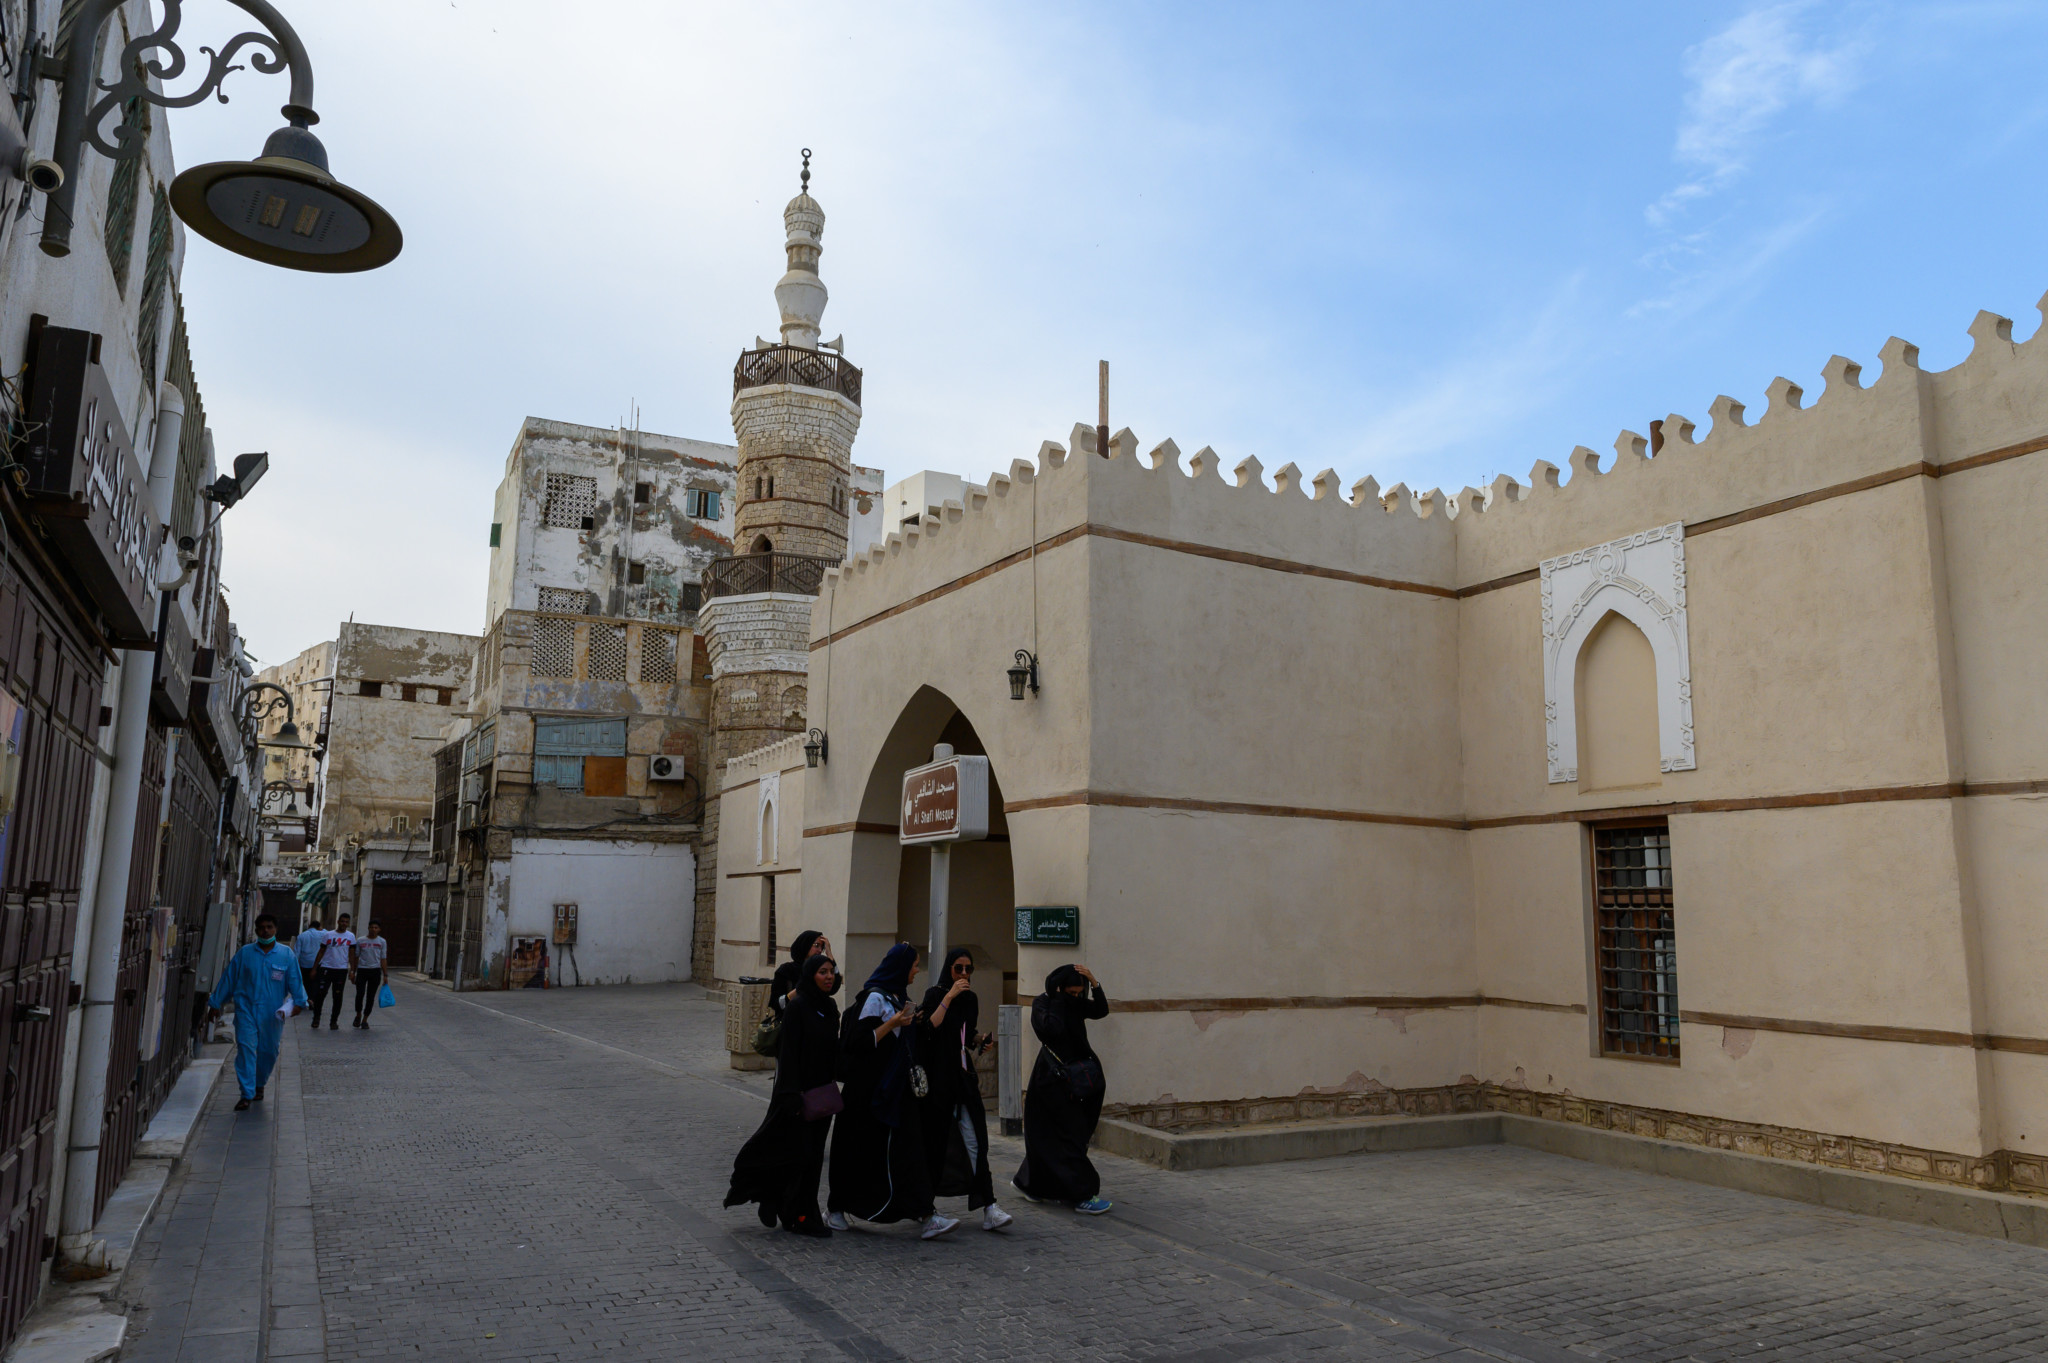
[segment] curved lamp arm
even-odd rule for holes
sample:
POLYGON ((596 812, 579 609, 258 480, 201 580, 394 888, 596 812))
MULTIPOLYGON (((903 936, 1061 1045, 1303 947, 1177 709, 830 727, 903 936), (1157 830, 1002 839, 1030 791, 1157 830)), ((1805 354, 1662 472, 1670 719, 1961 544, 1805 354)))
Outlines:
POLYGON ((111 84, 98 81, 93 67, 100 32, 124 0, 84 0, 69 42, 62 76, 61 99, 52 158, 63 169, 64 181, 48 198, 41 249, 52 257, 69 254, 79 166, 86 141, 115 160, 142 154, 146 140, 139 129, 122 126, 111 144, 100 132, 107 117, 133 97, 162 108, 190 107, 211 94, 226 103, 222 83, 228 74, 241 68, 232 60, 247 48, 253 69, 268 75, 290 68, 290 100, 281 111, 292 126, 305 127, 319 121, 313 106, 313 78, 306 48, 290 25, 268 0, 228 0, 260 21, 270 31, 240 33, 218 52, 201 46, 210 61, 206 77, 194 91, 176 97, 150 88, 150 79, 165 83, 184 73, 188 60, 176 41, 182 0, 160 0, 165 15, 159 29, 132 39, 121 51, 119 80, 111 84))

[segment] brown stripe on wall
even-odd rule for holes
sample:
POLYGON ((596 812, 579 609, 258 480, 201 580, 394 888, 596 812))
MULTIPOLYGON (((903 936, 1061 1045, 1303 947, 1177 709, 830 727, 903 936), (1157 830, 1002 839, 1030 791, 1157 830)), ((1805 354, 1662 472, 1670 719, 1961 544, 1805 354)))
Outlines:
MULTIPOLYGON (((1027 547, 905 601, 869 616, 811 642, 810 649, 816 651, 871 625, 876 624, 945 596, 1032 557, 1032 549, 1027 547)), ((1059 533, 1039 542, 1035 547, 1037 553, 1043 554, 1082 537, 1090 530, 1085 524, 1059 533)))
POLYGON ((1239 802, 1223 802, 1084 790, 1037 798, 1004 802, 1005 814, 1083 805, 1186 812, 1231 814, 1458 829, 1465 827, 1461 820, 1423 816, 1239 802))
MULTIPOLYGON (((1242 802, 1215 801, 1085 790, 1004 802, 1005 814, 1078 806, 1095 806, 1428 827, 1460 831, 1558 823, 1609 821, 1613 819, 1789 809, 2048 792, 2048 780, 1985 783, 1939 783, 1798 793, 1774 796, 1707 799, 1574 809, 1476 819, 1467 819, 1242 802)), ((863 830, 896 832, 892 826, 862 825, 863 830)), ((853 825, 836 825, 820 831, 845 831, 853 825)))
POLYGON ((1306 996, 1211 998, 1112 999, 1109 1006, 1112 1013, 1218 1012, 1358 1008, 1425 1010, 1478 1007, 1483 1002, 1479 995, 1451 996, 1306 996))
POLYGON ((1406 580, 1380 577, 1306 563, 1166 538, 1108 526, 1088 526, 1087 532, 1099 537, 1252 567, 1387 589, 1450 598, 1459 595, 1454 589, 1406 580))
POLYGON ((1486 996, 1481 1000, 1485 1006, 1562 1013, 1583 1016, 1587 1013, 1587 1005, 1583 1003, 1562 1004, 1486 996))
POLYGON ((2048 1039, 2043 1039, 1892 1026, 1835 1023, 1680 1010, 1680 1022, 1741 1029, 1823 1037, 1991 1050, 2048 1056, 2048 1039))
POLYGON ((728 872, 725 878, 766 877, 784 874, 800 874, 802 867, 778 868, 760 870, 728 872))
POLYGON ((901 831, 897 826, 883 823, 866 821, 855 821, 843 823, 807 828, 802 831, 805 838, 837 835, 844 833, 879 833, 895 836, 901 831))

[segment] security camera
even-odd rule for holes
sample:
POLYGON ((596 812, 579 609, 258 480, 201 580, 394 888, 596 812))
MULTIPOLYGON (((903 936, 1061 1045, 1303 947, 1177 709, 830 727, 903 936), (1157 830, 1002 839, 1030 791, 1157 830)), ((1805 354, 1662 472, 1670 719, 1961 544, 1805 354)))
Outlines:
POLYGON ((47 194, 54 193, 62 187, 65 177, 63 169, 59 164, 46 158, 30 157, 25 153, 20 175, 32 189, 47 194))

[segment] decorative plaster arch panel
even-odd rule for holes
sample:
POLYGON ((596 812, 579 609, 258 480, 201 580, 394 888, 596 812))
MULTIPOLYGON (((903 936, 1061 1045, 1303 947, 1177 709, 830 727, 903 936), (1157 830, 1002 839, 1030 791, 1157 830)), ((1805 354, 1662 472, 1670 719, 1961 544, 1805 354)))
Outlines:
POLYGON ((1541 562, 1540 571, 1544 645, 1544 699, 1549 784, 1578 780, 1575 687, 1577 656, 1599 622, 1612 611, 1640 628, 1651 644, 1655 662, 1661 771, 1668 773, 1696 768, 1692 709, 1682 523, 1672 523, 1541 562))
POLYGON ((756 827, 757 831, 757 865, 774 862, 779 859, 779 771, 770 770, 759 777, 756 827))

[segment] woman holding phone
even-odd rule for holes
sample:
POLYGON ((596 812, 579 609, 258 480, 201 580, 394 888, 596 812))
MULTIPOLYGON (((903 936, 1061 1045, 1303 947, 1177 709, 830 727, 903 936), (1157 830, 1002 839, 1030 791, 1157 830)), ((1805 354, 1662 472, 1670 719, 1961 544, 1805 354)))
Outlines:
POLYGON ((1010 1224, 1013 1218, 998 1205, 992 1187, 986 1115, 973 1058, 985 1051, 992 1038, 977 1031, 979 1004, 972 987, 974 963, 969 949, 955 946, 947 953, 940 977, 926 992, 922 1003, 923 1052, 930 1091, 924 1101, 924 1140, 935 1196, 967 1196, 969 1209, 982 1211, 982 1229, 996 1231, 1010 1224))

